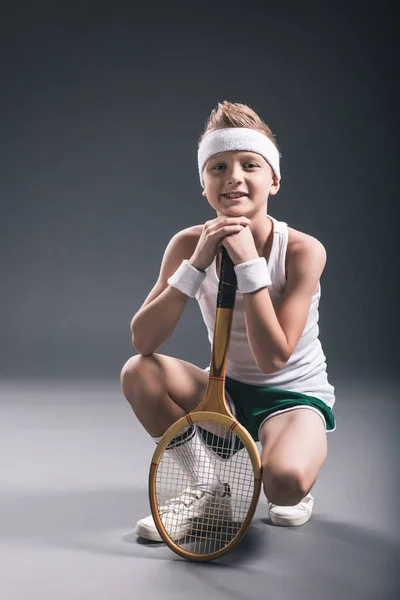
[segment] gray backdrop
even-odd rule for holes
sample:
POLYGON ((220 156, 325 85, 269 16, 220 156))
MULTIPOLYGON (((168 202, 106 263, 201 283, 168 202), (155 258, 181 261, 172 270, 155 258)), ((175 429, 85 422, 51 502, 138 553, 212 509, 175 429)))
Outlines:
MULTIPOLYGON (((384 3, 375 14, 354 1, 341 7, 315 2, 291 6, 285 11, 265 4, 232 2, 227 5, 207 2, 196 5, 180 3, 127 9, 117 3, 96 9, 88 4, 6 8, 0 27, 3 62, 1 105, 1 216, 0 233, 2 278, 0 323, 2 334, 0 374, 3 378, 114 377, 132 353, 129 322, 156 281, 164 248, 175 231, 217 216, 201 194, 196 158, 197 142, 210 111, 222 100, 247 103, 261 115, 274 131, 282 153, 282 186, 277 196, 269 198, 269 214, 323 241, 329 258, 321 281, 320 334, 332 383, 345 375, 396 374, 398 310, 394 292, 397 140, 394 124, 396 98, 392 82, 395 66, 394 9, 384 3)), ((190 302, 173 335, 160 351, 207 366, 210 348, 196 300, 190 302)))
MULTIPOLYGON (((1 92, 0 97, 0 284, 0 589, 6 600, 60 598, 64 600, 181 598, 189 592, 190 598, 287 599, 398 600, 399 594, 398 443, 398 308, 395 294, 398 184, 398 96, 394 83, 398 77, 395 2, 306 3, 228 2, 171 2, 158 4, 59 2, 3 3, 0 13, 1 92), (337 430, 328 436, 329 456, 312 491, 315 501, 312 518, 303 527, 274 527, 269 520, 266 500, 262 495, 249 531, 237 549, 211 565, 195 565, 179 559, 165 545, 148 542, 135 535, 135 523, 150 513, 146 481, 154 445, 122 396, 118 377, 122 366, 133 353, 129 323, 156 281, 164 249, 175 232, 217 216, 202 195, 197 170, 197 142, 211 109, 224 100, 250 104, 272 128, 282 153, 282 186, 268 204, 271 215, 323 241, 329 258, 321 281, 320 338, 327 358, 329 381, 335 386, 337 430)), ((191 300, 173 335, 159 351, 206 367, 211 349, 197 303, 191 300)))

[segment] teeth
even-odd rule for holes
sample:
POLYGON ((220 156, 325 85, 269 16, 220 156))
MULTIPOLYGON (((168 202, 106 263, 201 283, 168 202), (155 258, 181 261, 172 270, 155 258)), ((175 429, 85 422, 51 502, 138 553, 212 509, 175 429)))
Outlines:
POLYGON ((224 194, 226 197, 231 198, 236 198, 241 197, 245 194, 224 194))

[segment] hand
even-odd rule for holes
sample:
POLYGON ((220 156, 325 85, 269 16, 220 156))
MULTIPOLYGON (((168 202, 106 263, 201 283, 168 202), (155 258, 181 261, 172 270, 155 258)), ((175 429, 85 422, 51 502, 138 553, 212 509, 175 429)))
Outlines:
POLYGON ((189 261, 194 267, 204 271, 212 262, 222 241, 235 237, 238 233, 242 233, 244 229, 248 229, 252 239, 252 235, 248 226, 251 222, 248 218, 243 216, 237 217, 229 217, 223 216, 208 221, 203 225, 203 229, 194 252, 189 261))
POLYGON ((225 247, 234 265, 236 265, 259 257, 250 227, 244 227, 243 229, 234 235, 226 236, 222 241, 220 245, 225 247))

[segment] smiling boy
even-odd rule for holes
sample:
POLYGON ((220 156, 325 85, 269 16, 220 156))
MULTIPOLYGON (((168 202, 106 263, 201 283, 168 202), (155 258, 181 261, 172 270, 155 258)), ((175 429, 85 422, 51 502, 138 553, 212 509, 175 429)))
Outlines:
MULTIPOLYGON (((334 388, 328 381, 326 360, 319 338, 318 309, 321 292, 320 279, 326 263, 326 251, 321 242, 314 237, 294 229, 268 214, 268 198, 278 193, 280 186, 280 155, 275 138, 267 124, 249 106, 224 102, 212 111, 198 147, 198 165, 203 194, 218 216, 202 224, 184 229, 172 237, 164 253, 158 280, 131 323, 133 345, 140 354, 127 360, 121 372, 122 390, 140 422, 157 442, 171 424, 197 406, 204 396, 208 384, 209 366, 204 369, 182 360, 155 352, 170 337, 189 299, 196 298, 212 344, 222 244, 235 264, 238 285, 228 355, 225 390, 232 412, 262 446, 263 485, 272 522, 277 525, 301 525, 311 517, 314 499, 310 492, 327 455, 327 433, 336 427, 332 408, 335 401, 334 388)), ((183 465, 192 457, 197 456, 202 443, 201 433, 194 428, 173 450, 174 458, 183 465)), ((194 504, 200 514, 207 495, 216 491, 202 487, 201 469, 197 469, 185 500, 194 504)), ((137 522, 136 533, 149 539, 161 540, 151 516, 137 522)), ((182 535, 187 531, 190 523, 181 509, 182 535)), ((166 510, 177 512, 182 504, 174 500, 166 510)))

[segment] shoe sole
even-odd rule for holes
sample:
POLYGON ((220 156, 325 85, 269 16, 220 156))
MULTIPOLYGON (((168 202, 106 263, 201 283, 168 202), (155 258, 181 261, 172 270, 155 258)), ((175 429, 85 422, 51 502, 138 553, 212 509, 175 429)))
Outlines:
MULTIPOLYGON (((164 541, 159 534, 157 528, 149 528, 139 522, 135 526, 135 531, 137 535, 143 538, 151 541, 164 542, 164 541)), ((200 524, 202 530, 206 529, 211 530, 225 527, 232 522, 232 515, 230 510, 229 513, 225 515, 220 519, 219 519, 217 524, 213 524, 211 527, 204 524, 198 521, 194 521, 192 524, 192 528, 196 531, 196 524, 198 528, 200 524)))
POLYGON ((162 542, 164 541, 159 534, 157 530, 158 529, 150 529, 140 524, 137 524, 135 530, 136 534, 141 537, 148 540, 153 541, 162 542))
POLYGON ((295 519, 285 518, 270 514, 270 516, 269 514, 271 520, 274 525, 285 526, 298 526, 303 524, 307 522, 311 517, 311 515, 306 515, 302 517, 299 517, 295 519))

